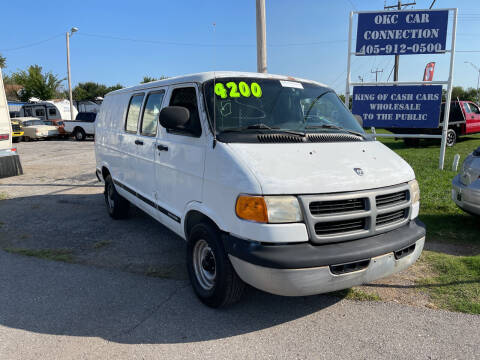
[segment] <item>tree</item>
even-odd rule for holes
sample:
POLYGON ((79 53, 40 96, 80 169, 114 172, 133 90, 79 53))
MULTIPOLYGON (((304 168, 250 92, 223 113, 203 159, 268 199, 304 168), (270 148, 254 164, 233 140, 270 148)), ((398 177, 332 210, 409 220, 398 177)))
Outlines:
POLYGON ((0 54, 0 69, 6 68, 6 58, 4 57, 0 54))
POLYGON ((144 76, 142 82, 141 80, 142 85, 144 83, 146 83, 159 80, 167 79, 168 77, 164 75, 163 75, 158 78, 159 79, 152 77, 148 76, 144 76))
POLYGON ((109 92, 123 88, 122 84, 113 85, 115 86, 107 87, 106 85, 93 82, 86 82, 80 83, 72 90, 73 99, 77 101, 88 101, 88 100, 92 101, 98 97, 103 97, 109 92))
POLYGON ((17 84, 23 86, 23 90, 20 96, 20 100, 24 101, 28 101, 29 98, 34 97, 38 98, 42 100, 47 100, 59 97, 59 96, 64 97, 61 93, 62 87, 61 82, 66 79, 59 79, 58 76, 53 74, 52 72, 42 73, 42 67, 38 65, 31 65, 26 71, 22 70, 11 75, 11 79, 17 84))

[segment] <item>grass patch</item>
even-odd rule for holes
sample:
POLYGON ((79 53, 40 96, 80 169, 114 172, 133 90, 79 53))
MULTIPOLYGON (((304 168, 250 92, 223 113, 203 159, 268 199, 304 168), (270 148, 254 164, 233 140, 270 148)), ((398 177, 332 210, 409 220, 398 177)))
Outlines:
POLYGON ((4 192, 0 192, 0 200, 4 200, 8 199, 8 195, 4 192))
POLYGON ((5 248, 4 250, 10 253, 34 257, 51 260, 72 263, 74 259, 73 258, 72 251, 68 249, 36 249, 14 248, 5 248))
POLYGON ((362 291, 357 289, 351 288, 330 293, 334 296, 357 301, 380 301, 382 300, 380 296, 376 294, 373 294, 362 291))
POLYGON ((455 256, 429 251, 424 251, 424 260, 431 265, 436 275, 423 279, 417 282, 422 286, 421 290, 426 291, 430 296, 435 305, 441 308, 449 310, 475 314, 480 314, 480 256, 455 256))
POLYGON ((96 249, 98 249, 106 246, 110 244, 111 242, 111 240, 102 240, 100 241, 99 241, 95 243, 94 243, 93 247, 96 249))
POLYGON ((444 171, 438 169, 440 146, 439 140, 421 140, 421 147, 406 147, 402 140, 395 140, 391 138, 377 138, 383 143, 405 159, 413 168, 420 186, 421 194, 421 206, 419 218, 427 225, 427 233, 428 239, 442 242, 480 244, 480 223, 479 219, 466 213, 459 209, 451 198, 451 182, 457 173, 451 170, 454 155, 458 153, 461 157, 459 168, 463 159, 480 145, 480 135, 464 137, 453 147, 446 150, 444 171))
MULTIPOLYGON (((452 171, 452 164, 455 154, 459 154, 461 158, 459 169, 463 160, 475 149, 480 145, 480 135, 463 137, 454 147, 446 149, 444 171, 438 169, 440 146, 440 140, 421 140, 419 147, 405 147, 403 140, 395 140, 391 138, 377 138, 406 160, 414 170, 421 189, 420 211, 419 218, 427 225, 427 243, 431 241, 447 243, 460 246, 468 244, 480 250, 480 221, 478 217, 471 216, 459 209, 451 198, 451 182, 458 172, 452 171)), ((420 290, 426 292, 430 297, 433 304, 440 308, 468 313, 480 314, 480 251, 475 251, 474 256, 457 256, 429 251, 425 251, 421 259, 432 269, 434 275, 417 281, 420 286, 420 290)))

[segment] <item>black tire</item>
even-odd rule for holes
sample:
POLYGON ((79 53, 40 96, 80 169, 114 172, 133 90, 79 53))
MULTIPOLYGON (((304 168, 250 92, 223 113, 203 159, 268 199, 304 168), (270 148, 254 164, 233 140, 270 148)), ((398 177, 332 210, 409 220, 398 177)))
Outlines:
POLYGON ((79 128, 77 128, 76 130, 75 128, 74 134, 75 140, 80 141, 84 141, 86 137, 86 135, 83 129, 79 128))
POLYGON ((420 143, 420 139, 412 138, 404 138, 404 142, 406 146, 413 147, 418 147, 420 143))
POLYGON ((23 142, 30 142, 31 140, 32 139, 28 136, 24 136, 23 140, 25 141, 23 142))
POLYGON ((232 304, 238 301, 242 296, 246 285, 237 275, 224 249, 219 231, 212 225, 208 223, 199 223, 192 228, 190 232, 187 244, 187 266, 189 277, 195 293, 201 301, 209 307, 216 308, 232 304), (204 257, 199 256, 199 251, 203 251, 204 257))
POLYGON ((20 138, 22 137, 12 137, 12 143, 19 143, 20 142, 20 138))
POLYGON ((130 203, 124 198, 116 192, 115 186, 112 179, 110 175, 108 175, 105 180, 105 186, 104 195, 108 213, 114 219, 122 219, 127 218, 129 213, 130 203))
POLYGON ((446 146, 451 147, 452 147, 456 144, 457 140, 457 135, 454 129, 448 129, 446 137, 446 146))

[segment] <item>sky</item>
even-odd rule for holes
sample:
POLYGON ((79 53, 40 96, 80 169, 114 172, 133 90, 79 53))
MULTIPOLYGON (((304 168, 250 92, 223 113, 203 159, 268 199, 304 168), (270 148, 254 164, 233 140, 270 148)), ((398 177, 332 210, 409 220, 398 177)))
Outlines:
MULTIPOLYGON (((35 63, 62 78, 66 78, 66 54, 65 33, 73 26, 80 28, 71 38, 71 68, 73 85, 81 82, 92 81, 109 85, 120 84, 130 86, 137 84, 146 76, 172 76, 214 70, 256 71, 255 0, 219 0, 91 1, 9 1, 2 4, 2 20, 0 24, 0 53, 7 58, 6 75, 35 63)), ((349 15, 350 11, 382 10, 385 0, 266 0, 267 38, 267 60, 268 72, 315 80, 327 84, 340 93, 345 93, 349 15)), ((480 0, 436 0, 434 9, 459 7, 454 77, 454 85, 477 88, 478 73, 466 60, 480 66, 480 0)), ((448 80, 450 55, 406 55, 400 57, 399 81, 421 81, 426 63, 436 61, 435 80, 448 80)), ((392 80, 393 55, 368 57, 352 57, 352 81, 357 81, 360 75, 365 81, 375 81, 373 70, 383 70, 379 75, 379 81, 392 80)), ((428 8, 433 0, 417 0, 416 9, 428 8)), ((452 22, 450 17, 447 44, 449 49, 452 22)), ((394 4, 397 0, 386 0, 387 4, 394 4)), ((354 38, 356 27, 354 18, 354 38)))

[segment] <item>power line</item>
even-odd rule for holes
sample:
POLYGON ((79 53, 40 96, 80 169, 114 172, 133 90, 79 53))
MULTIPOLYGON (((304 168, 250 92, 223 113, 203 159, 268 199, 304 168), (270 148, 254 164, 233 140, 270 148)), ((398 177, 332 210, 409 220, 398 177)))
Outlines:
POLYGON ((41 44, 55 39, 61 36, 65 36, 64 35, 63 33, 59 34, 58 34, 47 39, 32 43, 31 43, 17 47, 5 49, 1 49, 0 51, 5 52, 18 50, 30 47, 36 46, 41 44))

